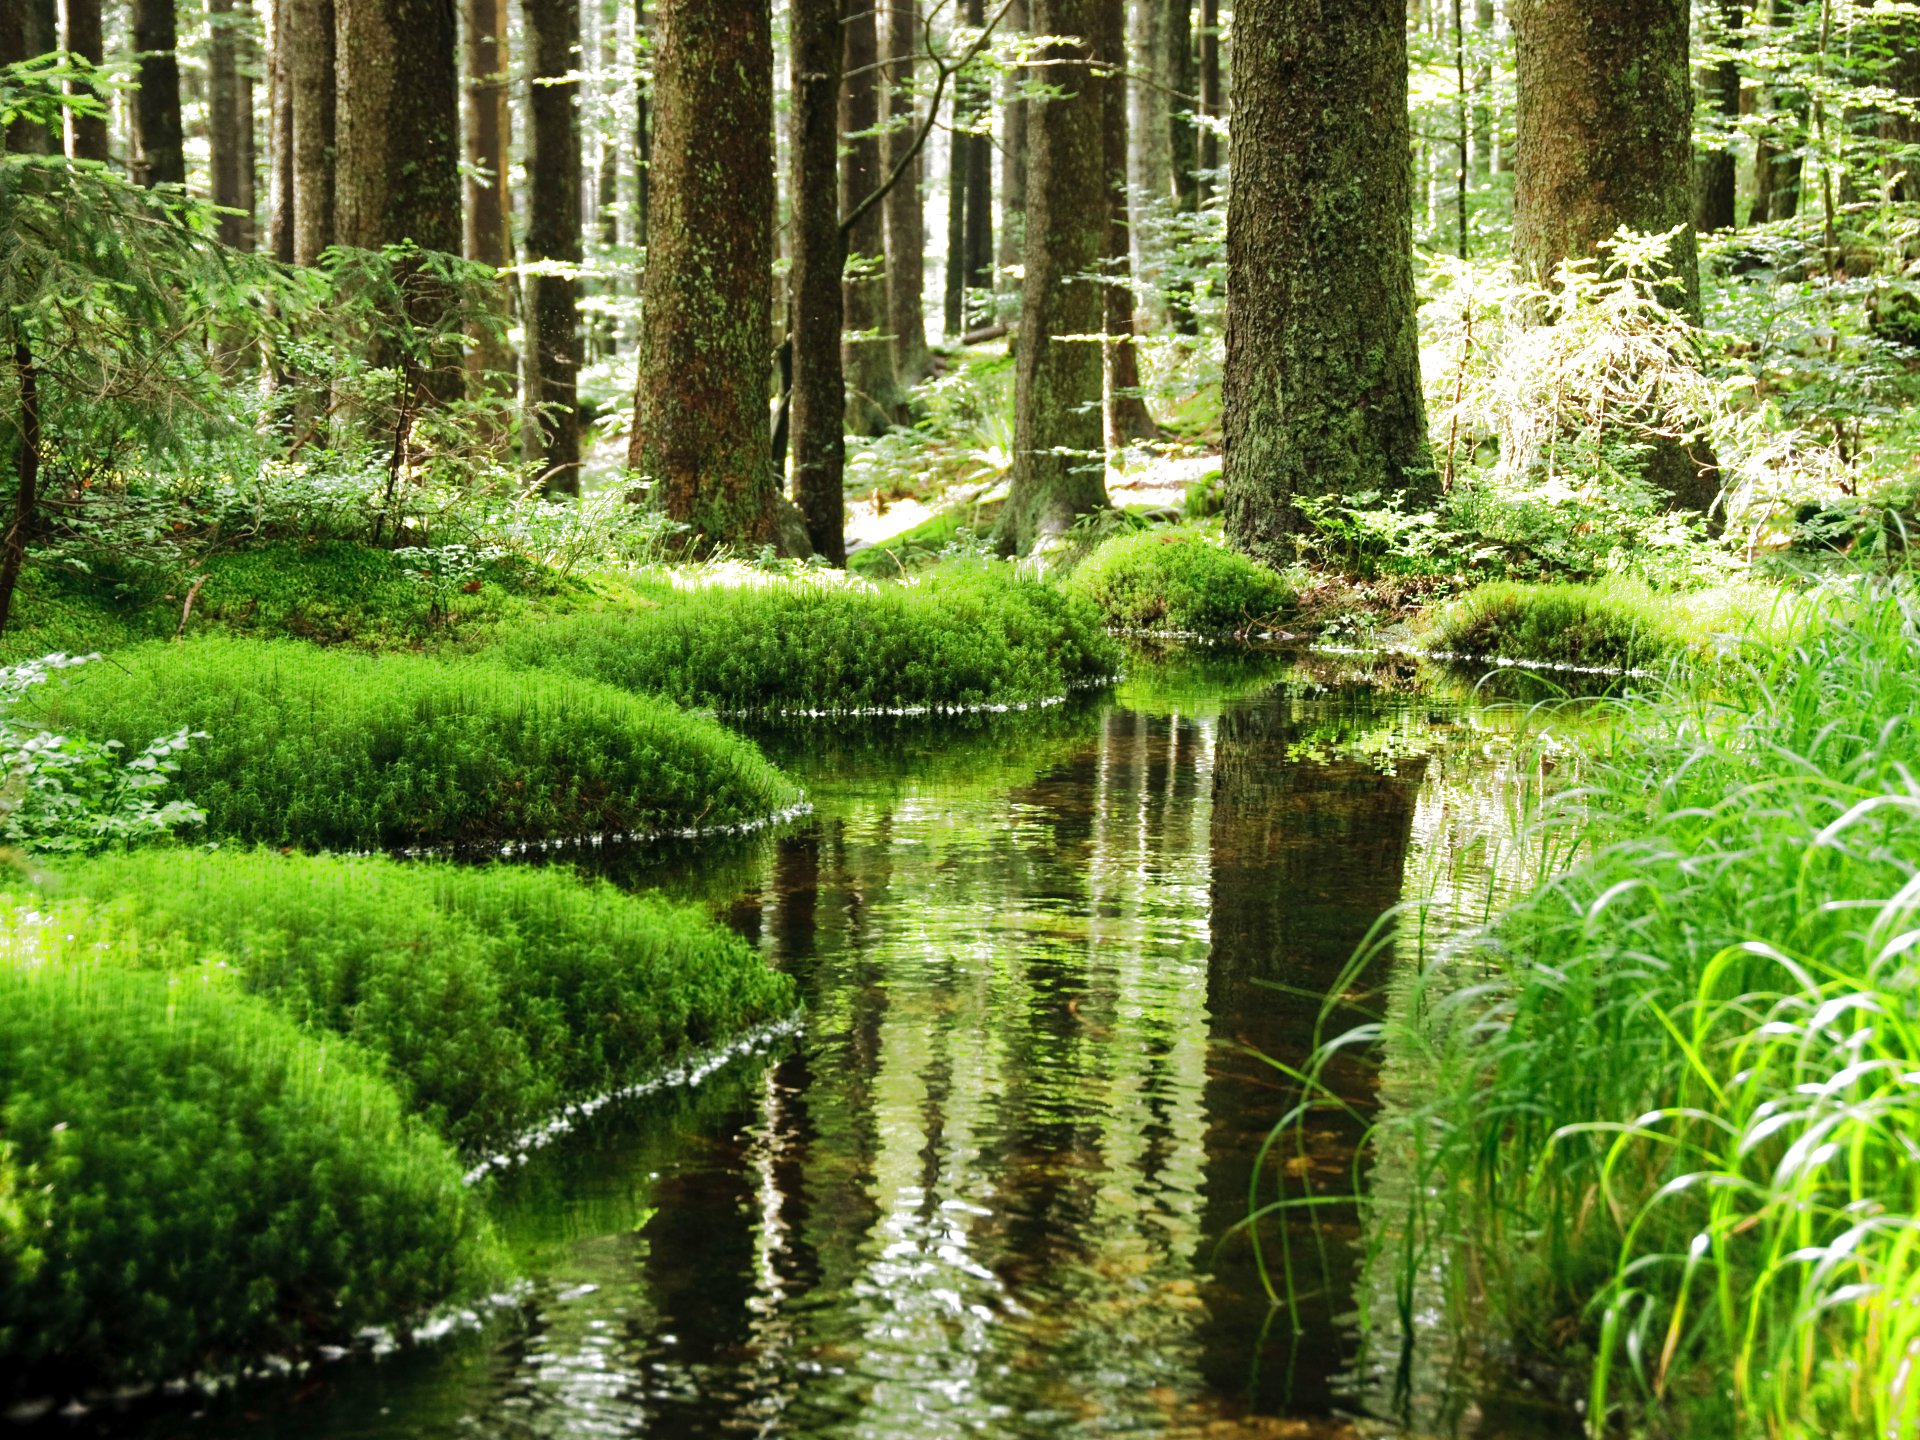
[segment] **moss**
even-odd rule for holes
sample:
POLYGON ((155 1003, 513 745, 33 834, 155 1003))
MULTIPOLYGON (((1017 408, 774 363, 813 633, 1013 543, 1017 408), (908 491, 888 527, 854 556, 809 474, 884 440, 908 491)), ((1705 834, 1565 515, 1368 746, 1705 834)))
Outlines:
POLYGON ((1277 573, 1192 531, 1162 529, 1138 531, 1113 537, 1096 548, 1068 577, 1063 588, 1097 605, 1109 625, 1124 628, 1211 632, 1228 631, 1276 614, 1290 602, 1289 586, 1277 573))
POLYGON ((37 690, 20 710, 23 720, 134 746, 183 726, 206 734, 186 750, 176 786, 206 810, 210 834, 250 841, 332 849, 466 844, 733 824, 761 819, 798 802, 800 792, 747 741, 665 702, 591 683, 470 660, 444 661, 411 655, 371 656, 286 642, 208 637, 179 644, 149 644, 121 653, 114 663, 83 667, 37 690))

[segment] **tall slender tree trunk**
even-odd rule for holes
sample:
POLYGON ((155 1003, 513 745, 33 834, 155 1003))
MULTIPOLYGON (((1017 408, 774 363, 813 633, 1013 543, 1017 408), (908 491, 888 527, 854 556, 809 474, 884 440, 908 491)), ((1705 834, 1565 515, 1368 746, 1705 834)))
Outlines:
POLYGON ((268 237, 268 252, 279 264, 293 264, 295 256, 294 112, 289 47, 290 0, 269 0, 267 31, 268 237))
POLYGON ((136 175, 145 185, 185 184, 185 163, 174 0, 133 0, 134 47, 138 55, 138 89, 133 103, 138 152, 136 175))
POLYGON ((1053 38, 1038 54, 1050 84, 1068 92, 1031 112, 1023 307, 1017 347, 1015 439, 1011 488, 994 538, 1002 552, 1025 551, 1057 541, 1077 518, 1107 506, 1102 422, 1104 287, 1098 276, 1107 248, 1108 190, 1104 107, 1111 86, 1093 73, 1091 38, 1099 34, 1101 7, 1112 0, 1037 0, 1032 9, 1035 33, 1053 38))
MULTIPOLYGON (((1201 192, 1195 172, 1200 154, 1195 113, 1199 109, 1197 75, 1193 51, 1192 0, 1168 0, 1166 50, 1168 65, 1171 177, 1177 215, 1189 219, 1198 213, 1201 192)), ((1186 334, 1197 334, 1190 278, 1176 275, 1165 287, 1170 316, 1177 331, 1186 334)))
MULTIPOLYGON (((1564 260, 1589 258, 1623 226, 1649 234, 1674 232, 1668 255, 1672 278, 1667 294, 1676 309, 1698 319, 1700 296, 1694 202, 1688 0, 1618 0, 1598 10, 1579 0, 1512 0, 1518 86, 1514 246, 1523 273, 1545 284, 1564 260)), ((1718 493, 1718 475, 1704 449, 1675 442, 1654 444, 1643 462, 1643 474, 1675 507, 1708 512, 1718 493)))
MULTIPOLYGON (((1756 225, 1795 218, 1798 212, 1804 158, 1799 151, 1799 139, 1807 124, 1807 94, 1796 86, 1767 86, 1760 98, 1760 107, 1786 116, 1791 125, 1791 133, 1784 137, 1764 132, 1756 138, 1754 193, 1749 222, 1756 225)), ((1791 27, 1799 0, 1765 0, 1764 20, 1768 28, 1783 29, 1791 27)))
MULTIPOLYGON (((1023 258, 1028 159, 1028 104, 1019 94, 1027 79, 1024 67, 1011 67, 1005 76, 1003 97, 1004 139, 1002 148, 1001 213, 997 267, 1003 290, 1017 296, 1020 284, 1014 274, 1023 258)), ((1030 34, 1031 22, 1029 0, 1011 0, 1002 23, 1002 33, 1017 35, 1030 34)))
MULTIPOLYGON (((104 40, 100 0, 62 0, 62 45, 66 50, 97 67, 104 62, 104 40)), ((105 161, 109 158, 107 119, 105 115, 85 116, 69 113, 66 120, 66 153, 73 159, 105 161)))
MULTIPOLYGON (((849 334, 844 344, 848 427, 859 433, 880 434, 905 414, 905 397, 894 370, 892 337, 888 332, 885 251, 885 204, 869 208, 848 237, 850 272, 845 282, 845 323, 849 334)), ((840 212, 846 216, 884 181, 882 142, 879 134, 880 84, 877 16, 873 0, 849 6, 842 28, 844 43, 840 127, 846 143, 841 172, 840 212)))
MULTIPOLYGON (((1704 233, 1732 229, 1736 223, 1736 158, 1729 141, 1740 115, 1741 79, 1738 63, 1730 56, 1704 71, 1701 76, 1701 98, 1717 116, 1724 133, 1718 146, 1702 149, 1696 156, 1694 228, 1704 233)), ((1745 0, 1720 0, 1717 12, 1720 34, 1716 37, 1727 47, 1737 47, 1745 20, 1745 0)))
POLYGON ((1129 87, 1130 184, 1143 199, 1168 201, 1173 196, 1170 86, 1172 79, 1168 48, 1168 0, 1131 0, 1129 87))
POLYGON ((635 37, 637 70, 635 92, 636 121, 635 130, 635 207, 634 226, 635 244, 644 248, 648 243, 651 183, 652 119, 650 70, 652 51, 652 36, 645 0, 635 0, 635 37))
POLYGON ((4 631, 10 619, 13 599, 25 561, 27 544, 31 538, 37 504, 41 455, 41 417, 37 362, 27 341, 16 338, 11 349, 18 395, 20 440, 15 454, 16 486, 14 513, 0 548, 0 633, 4 631))
POLYGON ((1324 495, 1425 496, 1434 481, 1421 386, 1411 251, 1412 175, 1407 105, 1407 32, 1399 10, 1367 0, 1241 0, 1235 13, 1233 174, 1228 213, 1227 348, 1223 381, 1227 528, 1236 546, 1275 563, 1294 559, 1297 538, 1311 529, 1302 501, 1324 495))
POLYGON ((841 348, 846 248, 840 224, 839 177, 839 126, 843 49, 841 0, 791 0, 792 250, 790 276, 791 380, 789 430, 794 477, 793 494, 815 553, 840 566, 845 562, 844 493, 846 387, 841 348))
POLYGON ((1125 24, 1127 0, 1099 0, 1098 28, 1094 36, 1094 59, 1108 73, 1099 81, 1107 90, 1103 98, 1104 154, 1108 191, 1104 309, 1106 393, 1105 414, 1107 444, 1116 450, 1133 441, 1150 438, 1159 433, 1140 393, 1141 381, 1135 337, 1135 306, 1131 262, 1131 227, 1128 185, 1129 138, 1125 24))
POLYGON ((1201 0, 1200 27, 1197 35, 1199 91, 1202 115, 1211 123, 1202 128, 1198 138, 1198 167, 1201 173, 1197 181, 1198 199, 1202 206, 1211 198, 1221 164, 1219 123, 1225 119, 1225 93, 1223 83, 1219 0, 1201 0))
MULTIPOLYGON (((969 293, 987 290, 992 283, 994 265, 992 167, 992 141, 988 119, 991 95, 988 83, 976 67, 968 81, 973 97, 972 112, 976 120, 976 132, 966 136, 967 173, 964 248, 964 278, 969 293)), ((966 24, 975 31, 983 27, 986 19, 984 0, 966 0, 966 24)))
MULTIPOLYGON (((5 0, 0 5, 0 64, 18 63, 47 53, 59 46, 58 16, 54 0, 5 0)), ((5 128, 5 150, 15 153, 51 153, 60 142, 47 128, 22 118, 5 128)))
POLYGON ((460 149, 454 0, 335 0, 335 229, 338 242, 368 249, 409 239, 425 248, 459 253, 463 223, 458 165, 460 149))
MULTIPOLYGON (((926 227, 921 183, 922 161, 917 153, 884 202, 888 275, 888 312, 896 374, 902 383, 913 384, 925 378, 931 369, 924 314, 926 227)), ((888 129, 885 157, 886 174, 891 175, 916 141, 920 115, 912 91, 916 56, 922 35, 918 0, 888 0, 888 129)))
POLYGON ((966 329, 966 218, 969 171, 966 141, 962 128, 969 123, 964 85, 957 83, 951 88, 951 121, 948 134, 947 219, 944 259, 943 317, 945 334, 951 337, 961 335, 966 329))
MULTIPOLYGON (((465 67, 467 100, 464 129, 466 222, 465 251, 467 258, 503 271, 512 263, 510 175, 511 107, 508 0, 465 0, 465 67)), ((510 394, 514 384, 515 356, 506 338, 483 327, 465 358, 470 394, 510 394)), ((511 304, 511 284, 503 278, 498 289, 503 311, 511 304)))
POLYGON ((244 32, 240 28, 251 5, 235 6, 235 0, 208 0, 209 30, 208 60, 209 138, 211 169, 211 199, 215 205, 238 213, 222 215, 218 223, 221 242, 240 249, 253 248, 252 126, 253 122, 250 89, 239 68, 239 50, 244 32))
POLYGON ((769 401, 770 289, 775 201, 771 13, 770 0, 659 0, 654 19, 654 144, 648 262, 644 278, 636 406, 629 464, 650 482, 653 501, 670 516, 691 526, 694 546, 778 544, 797 549, 782 528, 778 478, 770 462, 769 401))
POLYGON ((287 8, 286 48, 292 117, 293 253, 296 263, 311 264, 336 238, 334 189, 337 116, 335 80, 336 41, 334 0, 280 0, 287 8))
MULTIPOLYGON (((576 107, 580 19, 579 0, 522 0, 529 50, 529 138, 526 158, 528 207, 527 261, 577 269, 582 258, 581 209, 581 141, 576 107)), ((535 384, 532 398, 537 406, 545 484, 550 493, 578 495, 580 487, 580 436, 577 389, 580 349, 577 280, 572 274, 534 272, 529 277, 527 315, 535 384)))

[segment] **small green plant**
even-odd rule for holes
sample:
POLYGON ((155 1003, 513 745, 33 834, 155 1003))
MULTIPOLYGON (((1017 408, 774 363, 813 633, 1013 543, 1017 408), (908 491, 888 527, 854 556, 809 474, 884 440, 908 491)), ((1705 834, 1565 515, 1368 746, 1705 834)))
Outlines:
POLYGON ((1280 575, 1192 530, 1144 529, 1116 535, 1100 544, 1063 582, 1063 588, 1094 603, 1110 626, 1128 629, 1216 632, 1238 630, 1276 616, 1291 601, 1290 589, 1280 575))

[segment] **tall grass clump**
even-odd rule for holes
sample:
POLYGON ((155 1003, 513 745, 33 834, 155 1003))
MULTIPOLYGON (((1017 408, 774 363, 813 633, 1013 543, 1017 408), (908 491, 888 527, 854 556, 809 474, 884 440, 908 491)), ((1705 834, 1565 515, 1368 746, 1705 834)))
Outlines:
POLYGON ((477 660, 445 661, 406 655, 371 656, 293 643, 208 637, 182 643, 141 646, 42 686, 20 708, 22 720, 133 746, 181 725, 204 734, 181 757, 176 792, 205 810, 209 834, 258 842, 333 849, 451 845, 734 824, 758 820, 798 803, 798 791, 749 742, 658 699, 477 660))
POLYGON ((878 584, 807 577, 707 586, 676 592, 631 608, 573 615, 516 631, 495 653, 527 665, 550 667, 634 691, 659 693, 684 703, 738 712, 978 707, 1045 700, 1112 675, 1120 659, 1092 607, 1004 564, 974 562, 941 567, 914 581, 878 584))
POLYGON ((1610 746, 1552 812, 1584 841, 1586 858, 1510 909, 1477 944, 1428 970, 1387 1040, 1439 1098, 1387 1123, 1380 1153, 1413 1158, 1415 1212, 1376 1220, 1415 1238, 1384 1245, 1375 1263, 1413 1265, 1428 1244, 1443 1250, 1454 1294, 1560 1354, 1575 1334, 1591 1347, 1590 1424, 1598 1433, 1623 1404, 1650 1409, 1673 1434, 1911 1436, 1920 1425, 1920 968, 1920 601, 1910 581, 1870 590, 1863 581, 1850 611, 1815 618, 1796 641, 1750 657, 1707 699, 1678 688, 1624 706, 1610 746))
POLYGON ((1226 632, 1278 615, 1291 601, 1291 591, 1280 574, 1196 532, 1174 529, 1150 529, 1112 536, 1092 551, 1063 582, 1063 588, 1094 603, 1110 626, 1134 630, 1226 632))
POLYGON ((137 968, 131 943, 88 907, 64 904, 37 909, 0 901, 0 1401, 221 1371, 261 1353, 347 1339, 364 1326, 400 1321, 448 1299, 480 1293, 499 1281, 502 1253, 451 1149, 404 1113, 391 1086, 359 1066, 346 1047, 321 1043, 263 1002, 235 993, 220 971, 203 967, 172 975, 137 968))
POLYGON ((754 948, 692 907, 625 893, 562 869, 396 862, 385 858, 148 850, 100 857, 67 870, 55 885, 107 905, 125 931, 140 936, 142 964, 164 966, 195 956, 210 956, 235 973, 242 988, 264 997, 310 1029, 346 1036, 379 1060, 410 1100, 468 1155, 497 1147, 565 1103, 636 1082, 684 1054, 790 1012, 796 1002, 791 980, 767 967, 754 948))

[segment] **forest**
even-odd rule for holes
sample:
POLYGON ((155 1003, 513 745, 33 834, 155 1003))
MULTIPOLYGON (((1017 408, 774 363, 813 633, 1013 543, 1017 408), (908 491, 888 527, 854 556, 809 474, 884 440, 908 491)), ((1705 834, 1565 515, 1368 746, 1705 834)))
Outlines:
POLYGON ((1920 3, 1847 0, 0 0, 0 1426, 26 1437, 948 1437, 1915 1437, 1920 1435, 1920 526, 1920 3))

